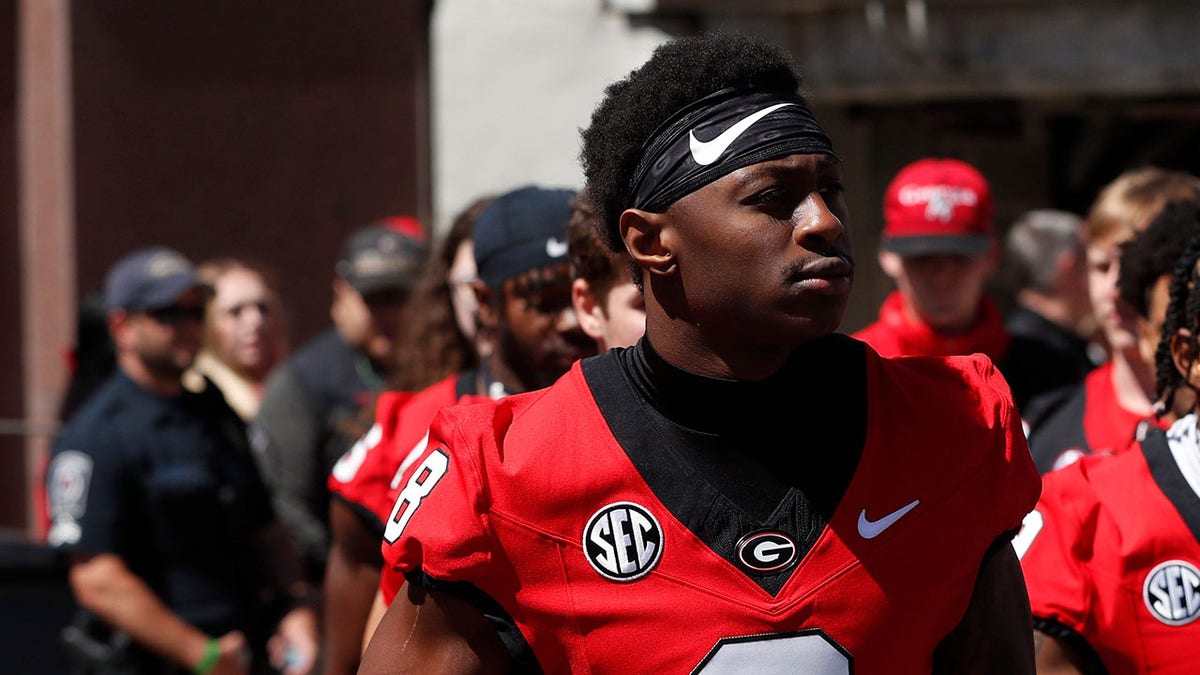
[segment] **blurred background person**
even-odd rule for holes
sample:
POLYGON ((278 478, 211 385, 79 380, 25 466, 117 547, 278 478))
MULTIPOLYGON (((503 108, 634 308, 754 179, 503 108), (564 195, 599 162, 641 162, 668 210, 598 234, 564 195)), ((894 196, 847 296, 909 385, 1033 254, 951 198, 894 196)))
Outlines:
POLYGON ((633 282, 631 260, 624 251, 616 252, 608 248, 600 238, 595 211, 585 188, 573 198, 567 233, 568 252, 572 276, 572 303, 583 331, 596 341, 599 352, 614 347, 628 347, 633 345, 644 335, 646 318, 643 295, 633 282))
POLYGON ((1000 251, 993 224, 994 205, 990 185, 977 168, 957 159, 923 158, 901 168, 885 192, 883 237, 878 256, 879 265, 898 287, 884 301, 876 322, 853 334, 885 357, 908 355, 946 356, 982 353, 988 356, 1007 380, 1019 410, 1035 395, 1072 383, 1075 371, 1041 342, 1007 332, 996 303, 985 291, 999 264, 1000 251))
POLYGON ((243 420, 249 422, 258 413, 268 373, 287 356, 287 335, 280 295, 264 269, 249 262, 232 258, 219 258, 202 262, 198 268, 200 278, 214 291, 207 302, 204 341, 193 368, 185 378, 185 382, 192 390, 204 386, 203 378, 207 378, 221 391, 227 402, 243 420))
POLYGON ((1087 454, 1109 454, 1125 450, 1136 437, 1143 422, 1152 416, 1155 386, 1154 364, 1141 353, 1138 343, 1138 311, 1121 299, 1119 289, 1122 245, 1145 230, 1169 201, 1200 198, 1200 179, 1188 173, 1147 166, 1122 173, 1101 190, 1086 215, 1084 232, 1088 263, 1088 287, 1091 304, 1108 352, 1106 361, 1088 374, 1083 382, 1038 397, 1022 410, 1038 469, 1044 473, 1066 465, 1087 454))
POLYGON ((388 381, 388 389, 395 391, 415 391, 425 388, 450 374, 476 368, 480 357, 480 346, 478 338, 478 303, 470 287, 477 279, 473 249, 473 234, 475 223, 483 209, 492 201, 493 196, 484 196, 473 201, 456 216, 440 242, 425 271, 414 285, 407 312, 408 319, 401 328, 400 336, 396 343, 398 367, 388 381))
MULTIPOLYGON (((1169 349, 1161 348, 1163 335, 1167 321, 1173 275, 1177 275, 1179 262, 1189 254, 1189 245, 1200 236, 1200 199, 1169 201, 1144 231, 1121 245, 1121 268, 1118 280, 1118 289, 1121 300, 1137 312, 1136 332, 1139 354, 1144 361, 1153 365, 1156 379, 1155 418, 1169 422, 1178 419, 1196 407, 1196 393, 1188 387, 1171 392, 1170 402, 1176 409, 1168 410, 1162 396, 1165 386, 1164 377, 1176 383, 1176 372, 1168 361, 1172 358, 1169 349)), ((1176 330, 1184 319, 1175 316, 1176 330)))
MULTIPOLYGON (((395 501, 394 481, 412 450, 420 446, 435 415, 442 407, 459 402, 499 397, 544 386, 566 372, 577 359, 597 352, 580 327, 571 304, 571 281, 567 261, 566 232, 572 191, 529 186, 474 204, 457 219, 455 228, 475 221, 474 250, 479 278, 470 285, 478 301, 478 342, 485 345, 478 365, 447 376, 418 392, 389 392, 380 396, 375 425, 335 464, 329 479, 333 541, 325 583, 328 659, 325 673, 354 673, 372 623, 371 612, 383 562, 380 547, 386 519, 395 501)), ((461 245, 447 240, 442 259, 449 259, 449 249, 461 250, 461 245)), ((450 273, 441 265, 442 287, 450 273)), ((453 325, 453 315, 443 314, 453 325)))
POLYGON ((1002 272, 1008 279, 1014 292, 1014 306, 1008 314, 1005 325, 1009 333, 1045 343, 1075 368, 1074 379, 1078 382, 1103 359, 1102 347, 1094 346, 1100 352, 1093 361, 1091 337, 1096 330, 1087 288, 1087 262, 1083 239, 1083 218, 1070 212, 1052 209, 1037 209, 1022 214, 1011 226, 1005 238, 1005 262, 1002 272))
POLYGON ((267 661, 282 669, 289 648, 295 660, 287 673, 307 672, 317 658, 317 620, 298 554, 282 525, 277 521, 251 455, 243 424, 214 388, 196 394, 183 388, 182 375, 193 363, 201 342, 208 290, 190 262, 174 250, 152 247, 129 252, 110 269, 104 285, 108 324, 117 356, 117 369, 84 404, 56 440, 47 479, 49 543, 66 552, 70 560, 69 583, 84 613, 63 633, 82 666, 101 672, 267 672, 267 661))
MULTIPOLYGON (((1200 251, 1200 214, 1194 201, 1179 208, 1168 207, 1134 243, 1169 221, 1174 251, 1182 250, 1164 284, 1153 283, 1156 298, 1166 289, 1161 339, 1157 346, 1155 397, 1163 428, 1153 428, 1118 455, 1088 457, 1045 476, 1043 492, 1035 510, 1028 515, 1014 545, 1021 559, 1034 620, 1038 673, 1192 673, 1196 668, 1194 649, 1200 642, 1200 607, 1195 596, 1200 564, 1197 530, 1200 523, 1200 433, 1197 428, 1195 389, 1200 386, 1197 357, 1200 353, 1200 277, 1196 266, 1200 251), (1192 236, 1180 247, 1174 246, 1174 236, 1184 231, 1192 236)), ((1125 280, 1128 259, 1122 254, 1121 279, 1125 280)))
POLYGON ((323 586, 324 606, 324 674, 354 673, 359 663, 367 617, 382 564, 380 545, 382 533, 375 516, 364 504, 376 504, 367 495, 372 489, 386 494, 391 469, 349 468, 367 449, 365 444, 377 422, 388 425, 417 392, 445 379, 453 390, 472 387, 482 352, 478 329, 478 305, 471 287, 476 278, 472 241, 476 219, 492 198, 488 196, 477 199, 456 216, 415 285, 410 300, 410 317, 396 345, 398 361, 404 364, 389 379, 388 386, 360 411, 357 429, 344 428, 340 441, 346 452, 335 466, 328 481, 331 543, 323 586), (457 292, 465 286, 468 294, 457 292))
POLYGON ((268 376, 261 406, 251 426, 251 442, 279 514, 299 546, 306 562, 309 582, 321 585, 329 544, 327 475, 344 448, 337 433, 340 427, 358 428, 357 415, 397 369, 397 340, 407 319, 406 306, 411 291, 430 255, 426 230, 415 218, 397 217, 375 222, 355 232, 346 240, 343 253, 335 268, 330 327, 294 352, 268 376))

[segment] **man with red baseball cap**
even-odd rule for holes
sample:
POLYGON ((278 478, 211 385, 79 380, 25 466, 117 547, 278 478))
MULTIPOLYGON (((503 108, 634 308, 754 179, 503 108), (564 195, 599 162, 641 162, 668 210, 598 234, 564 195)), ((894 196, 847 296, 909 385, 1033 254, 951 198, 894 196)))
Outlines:
POLYGON ((1000 253, 993 227, 994 202, 988 182, 977 169, 958 159, 924 158, 903 167, 893 179, 885 193, 883 237, 878 257, 882 270, 895 281, 897 288, 882 304, 878 321, 854 334, 884 356, 985 354, 996 364, 1010 384, 1018 408, 1036 394, 1071 383, 1078 378, 1047 347, 1032 340, 1008 334, 995 302, 985 294, 986 284, 997 269, 1000 253))

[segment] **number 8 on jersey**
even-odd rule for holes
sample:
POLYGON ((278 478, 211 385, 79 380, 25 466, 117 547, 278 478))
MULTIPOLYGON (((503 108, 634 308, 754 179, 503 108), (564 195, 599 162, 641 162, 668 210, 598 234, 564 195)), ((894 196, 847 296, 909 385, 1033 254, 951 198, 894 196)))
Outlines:
POLYGON ((425 458, 416 468, 399 494, 386 524, 384 538, 387 543, 392 544, 400 537, 412 516, 422 500, 427 496, 446 473, 448 469, 449 457, 443 450, 437 449, 425 458))

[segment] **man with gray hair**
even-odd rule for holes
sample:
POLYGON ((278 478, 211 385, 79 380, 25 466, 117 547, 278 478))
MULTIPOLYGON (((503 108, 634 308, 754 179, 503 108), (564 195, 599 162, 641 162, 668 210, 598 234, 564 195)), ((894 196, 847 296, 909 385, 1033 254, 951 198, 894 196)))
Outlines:
POLYGON ((1079 380, 1097 364, 1089 355, 1087 336, 1094 331, 1094 323, 1087 288, 1087 262, 1081 234, 1082 218, 1065 210, 1037 209, 1025 213, 1011 226, 1006 238, 1007 271, 1011 276, 1015 304, 1006 321, 1006 327, 1011 334, 1043 342, 1063 355, 1063 363, 1073 365, 1079 380))

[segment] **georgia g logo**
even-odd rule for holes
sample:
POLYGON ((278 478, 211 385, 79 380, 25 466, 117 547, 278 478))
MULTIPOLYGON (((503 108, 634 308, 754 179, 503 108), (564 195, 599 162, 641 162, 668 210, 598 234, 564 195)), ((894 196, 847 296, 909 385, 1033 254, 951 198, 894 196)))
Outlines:
POLYGON ((1158 564, 1146 577, 1143 595, 1147 607, 1155 618, 1168 625, 1179 626, 1188 624, 1200 617, 1200 571, 1190 563, 1179 560, 1172 560, 1158 564))
POLYGON ((784 533, 772 531, 760 531, 744 536, 735 547, 739 563, 749 571, 761 573, 772 573, 785 569, 794 563, 797 557, 797 547, 794 541, 784 533))
POLYGON ((631 502, 616 502, 603 507, 590 518, 584 531, 583 550, 591 566, 602 576, 613 581, 628 582, 643 577, 655 567, 661 558, 663 543, 663 531, 657 520, 646 508, 631 502))

